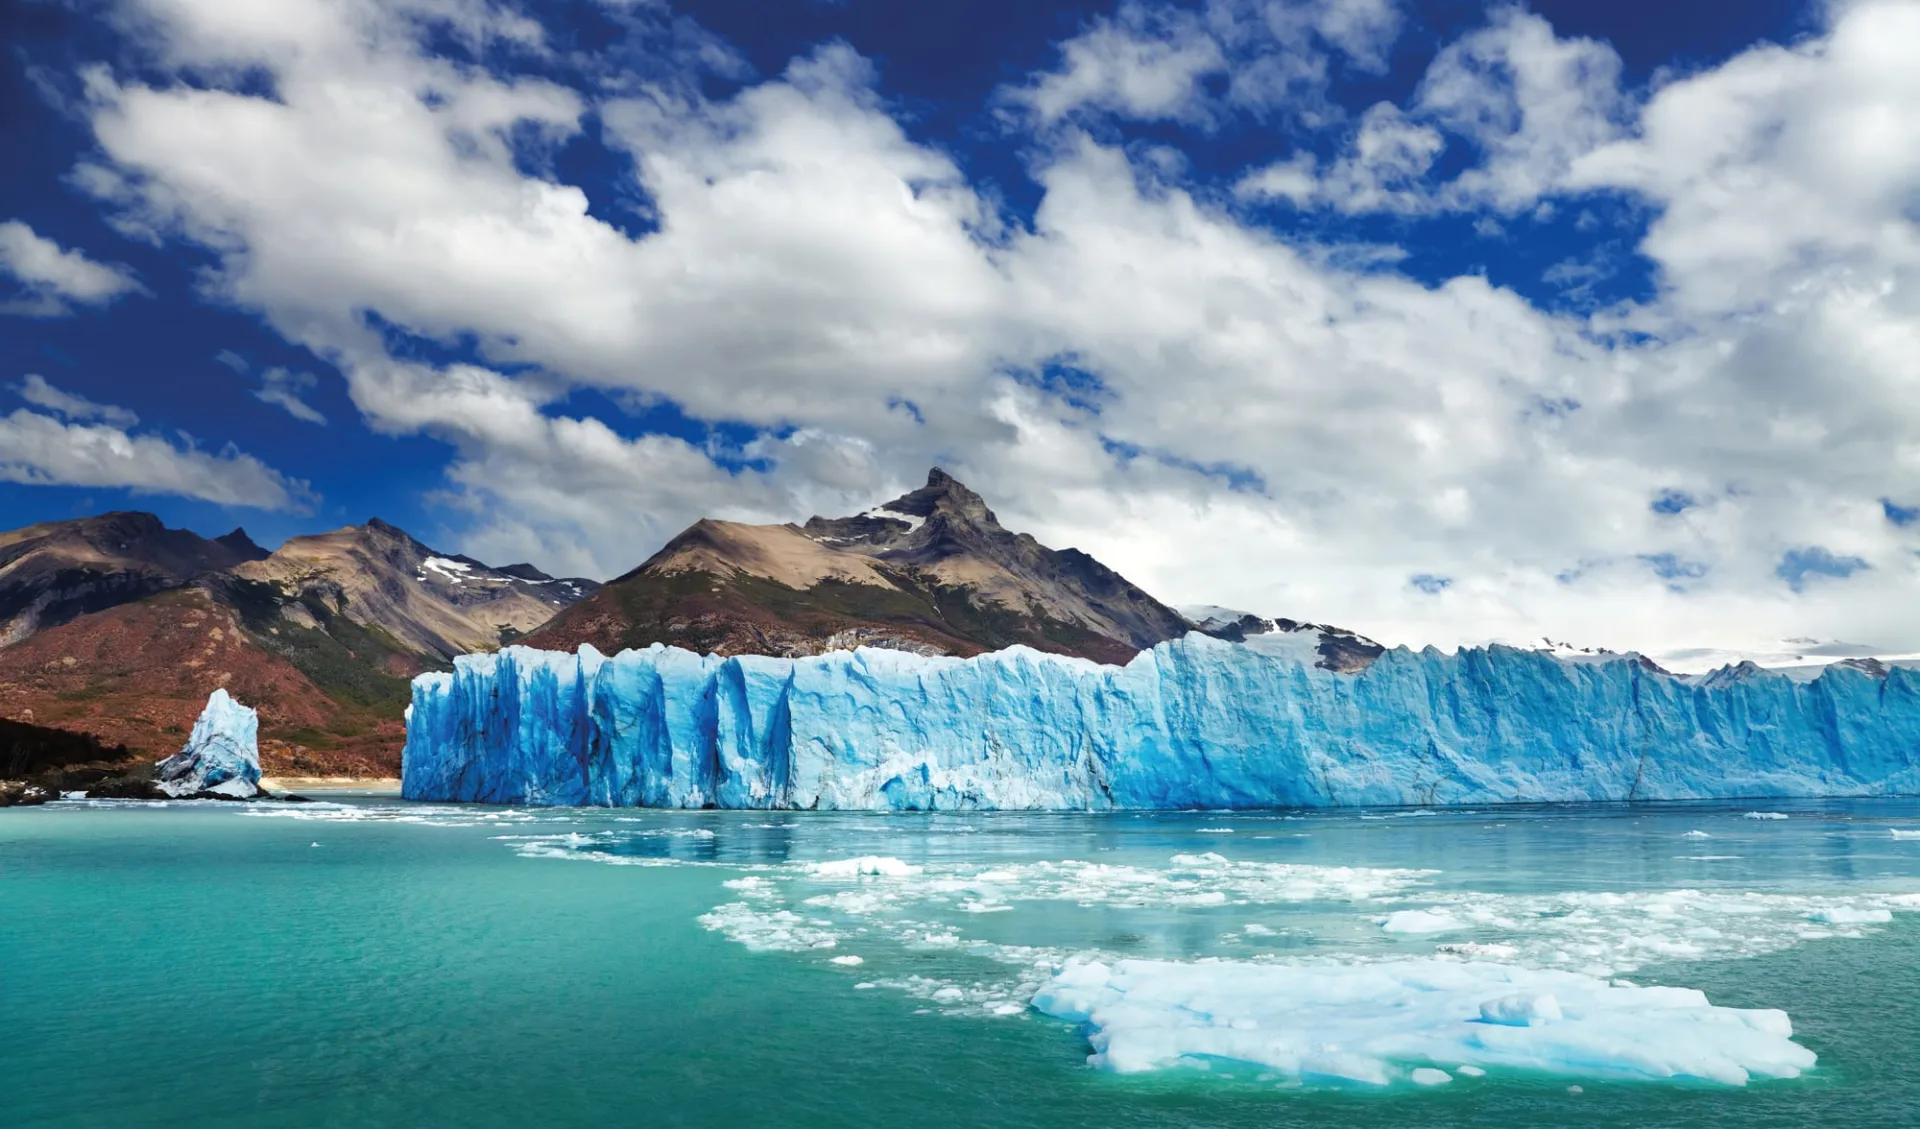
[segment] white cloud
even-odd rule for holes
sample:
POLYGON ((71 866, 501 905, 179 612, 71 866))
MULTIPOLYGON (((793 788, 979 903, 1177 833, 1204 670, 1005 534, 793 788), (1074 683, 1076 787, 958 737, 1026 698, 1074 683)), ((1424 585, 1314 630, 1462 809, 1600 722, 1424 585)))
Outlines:
POLYGON ((1415 113, 1475 145, 1483 159, 1445 186, 1444 195, 1452 206, 1488 206, 1507 212, 1531 208, 1541 196, 1562 184, 1572 163, 1617 136, 1628 105, 1620 90, 1621 61, 1610 45, 1586 38, 1560 39, 1545 19, 1516 7, 1496 10, 1488 26, 1445 46, 1428 68, 1415 98, 1415 113))
POLYGON ((67 392, 53 386, 38 374, 27 374, 16 390, 21 398, 31 404, 60 414, 71 420, 80 421, 97 419, 118 427, 131 427, 139 422, 137 414, 125 408, 97 403, 77 394, 67 392))
POLYGON ((1446 144, 1439 131, 1411 120, 1399 107, 1383 101, 1367 110, 1341 158, 1319 171, 1311 154, 1299 154, 1246 175, 1235 186, 1235 193, 1244 200, 1286 199, 1299 206, 1323 206, 1350 213, 1389 211, 1418 212, 1428 210, 1432 201, 1423 180, 1446 144))
POLYGON ((1062 44, 1060 67, 1012 96, 1047 124, 1082 110, 1119 114, 1132 119, 1204 121, 1210 114, 1202 79, 1226 70, 1227 60, 1219 44, 1208 34, 1199 15, 1184 10, 1125 2, 1113 18, 1098 17, 1078 36, 1062 44))
POLYGON ((327 424, 326 416, 307 404, 302 397, 304 392, 316 386, 317 378, 307 373, 294 373, 276 366, 261 373, 261 387, 253 391, 253 395, 261 401, 281 408, 298 420, 319 425, 327 424))
POLYGON ((175 494, 227 505, 305 512, 313 498, 306 482, 290 479, 231 445, 215 454, 154 435, 132 435, 120 427, 67 421, 22 409, 0 418, 0 480, 25 484, 126 488, 138 493, 175 494))
MULTIPOLYGON (((1588 316, 1548 313, 1477 276, 1427 286, 1379 269, 1395 252, 1281 237, 1186 182, 1181 162, 1112 142, 1086 115, 1215 123, 1221 113, 1313 105, 1330 66, 1377 67, 1399 27, 1390 5, 1320 5, 1306 30, 1259 30, 1260 42, 1310 44, 1255 95, 1235 65, 1215 94, 1203 34, 1229 61, 1255 58, 1245 9, 1210 8, 1179 26, 1125 10, 1062 48, 1062 65, 1010 91, 1049 123, 1032 152, 1042 202, 1030 230, 1004 220, 944 151, 916 140, 876 93, 873 70, 846 46, 825 47, 730 99, 701 100, 684 84, 627 87, 613 98, 459 67, 422 55, 408 10, 314 0, 261 0, 243 15, 215 0, 147 0, 174 64, 266 67, 276 99, 97 75, 92 113, 103 161, 87 179, 129 225, 215 249, 217 292, 340 367, 359 412, 379 430, 435 434, 453 446, 448 501, 472 508, 471 550, 604 574, 623 570, 697 514, 779 521, 854 509, 906 486, 938 460, 987 494, 1010 524, 1093 552, 1163 596, 1343 622, 1399 642, 1552 636, 1646 648, 1810 633, 1920 648, 1913 546, 1876 499, 1920 503, 1920 371, 1909 203, 1919 183, 1902 119, 1920 49, 1889 3, 1836 8, 1834 33, 1794 50, 1763 48, 1633 101, 1605 45, 1557 37, 1541 18, 1508 9, 1441 52, 1409 105, 1368 109, 1338 157, 1268 169, 1242 190, 1356 211, 1461 209, 1493 221, 1533 211, 1543 194, 1633 190, 1661 214, 1642 250, 1662 271, 1656 298, 1588 316), (525 173, 502 137, 514 126, 569 137, 589 107, 634 160, 658 229, 634 239, 594 217, 577 187, 525 173), (740 447, 620 434, 620 420, 583 418, 568 394, 581 386, 765 429, 740 447), (433 340, 478 336, 476 364, 426 366, 390 357, 363 312, 433 340), (1778 572, 1786 553, 1818 548, 1872 567, 1792 591, 1778 572), (1097 396, 1062 397, 1038 372, 1058 360, 1098 378, 1097 396), (1465 173, 1435 184, 1442 142, 1473 156, 1465 173), (1651 507, 1664 489, 1701 499, 1680 514, 1651 507), (1428 594, 1412 577, 1450 578, 1428 594)), ((473 34, 534 36, 465 4, 473 34)))
POLYGON ((11 278, 20 291, 11 298, 0 298, 0 313, 39 317, 60 316, 71 312, 72 303, 104 305, 121 296, 142 289, 126 267, 99 264, 77 250, 64 249, 54 242, 39 235, 23 221, 11 220, 0 223, 0 278, 11 278))

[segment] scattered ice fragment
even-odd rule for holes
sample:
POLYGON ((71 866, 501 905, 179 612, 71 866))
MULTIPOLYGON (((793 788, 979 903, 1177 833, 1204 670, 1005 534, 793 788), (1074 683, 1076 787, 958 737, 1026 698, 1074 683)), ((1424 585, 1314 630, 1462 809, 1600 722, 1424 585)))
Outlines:
POLYGON ((1584 1092, 1583 1087, 1576 1084, 1567 1087, 1567 1092, 1573 1094, 1579 1094, 1584 1092))
POLYGON ((855 990, 868 990, 876 988, 878 985, 873 982, 859 982, 854 985, 855 990))
POLYGON ((1777 812, 1767 812, 1751 811, 1744 814, 1742 818, 1750 820, 1766 820, 1771 821, 1786 820, 1790 817, 1786 814, 1777 812))
POLYGON ((1269 936, 1274 935, 1276 931, 1270 927, 1257 923, 1250 923, 1243 927, 1243 933, 1249 936, 1269 936))
POLYGON ((1385 932, 1401 934, 1428 934, 1461 930, 1468 927, 1444 911, 1422 910, 1401 910, 1389 914, 1380 925, 1385 932))
POLYGON ((848 954, 830 958, 830 963, 845 966, 857 966, 864 963, 863 958, 857 955, 848 954))
POLYGON ((1234 833, 1235 829, 1230 827, 1210 827, 1197 829, 1197 833, 1204 834, 1230 834, 1234 833))
POLYGON ((1810 910, 1807 915, 1807 920, 1829 924, 1878 924, 1891 922, 1891 912, 1883 908, 1860 908, 1845 906, 1830 906, 1810 910))
POLYGON ((1486 1072, 1483 1068, 1476 1066, 1464 1064, 1456 1067, 1456 1073, 1469 1077, 1481 1077, 1485 1076, 1486 1072))
POLYGON ((1424 1086, 1434 1086, 1446 1084, 1452 1081, 1452 1077, 1444 1071, 1429 1067, 1422 1067, 1413 1069, 1410 1075, 1410 1080, 1417 1085, 1424 1086))
POLYGON ((1713 837, 1709 833, 1698 830, 1691 830, 1685 833, 1683 837, 1691 839, 1704 839, 1713 837))
POLYGON ((1891 837, 1897 840, 1920 840, 1920 830, 1896 829, 1890 829, 1891 837))
POLYGON ((882 856, 862 856, 848 859, 808 863, 805 868, 809 874, 818 877, 849 877, 872 876, 903 877, 918 874, 921 868, 904 863, 897 858, 882 856))

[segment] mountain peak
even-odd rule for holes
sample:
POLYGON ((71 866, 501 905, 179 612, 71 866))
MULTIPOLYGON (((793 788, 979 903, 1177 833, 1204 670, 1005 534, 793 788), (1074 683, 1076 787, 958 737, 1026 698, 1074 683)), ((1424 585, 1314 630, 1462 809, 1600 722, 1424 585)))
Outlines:
POLYGON ((998 527, 997 519, 982 497, 938 466, 929 470, 925 485, 877 508, 881 510, 925 519, 940 511, 962 518, 970 523, 998 527))
POLYGON ((240 562, 262 560, 272 554, 252 540, 243 527, 238 527, 227 534, 211 539, 216 543, 230 550, 240 562))

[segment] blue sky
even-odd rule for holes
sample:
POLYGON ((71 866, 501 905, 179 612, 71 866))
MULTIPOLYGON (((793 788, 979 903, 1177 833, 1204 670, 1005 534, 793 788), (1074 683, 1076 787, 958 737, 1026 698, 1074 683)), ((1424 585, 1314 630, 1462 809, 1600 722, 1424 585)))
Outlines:
POLYGON ((1410 4, 1379 0, 970 6, 446 0, 132 0, 29 3, 10 8, 0 108, 0 525, 132 507, 211 534, 242 523, 264 543, 379 515, 450 549, 602 576, 624 570, 697 515, 780 521, 856 509, 908 486, 938 461, 983 491, 1011 524, 1095 553, 1168 598, 1343 622, 1399 642, 1565 637, 1612 646, 1753 648, 1804 634, 1920 651, 1920 615, 1884 611, 1912 600, 1920 457, 1913 447, 1919 200, 1916 4, 1410 4))

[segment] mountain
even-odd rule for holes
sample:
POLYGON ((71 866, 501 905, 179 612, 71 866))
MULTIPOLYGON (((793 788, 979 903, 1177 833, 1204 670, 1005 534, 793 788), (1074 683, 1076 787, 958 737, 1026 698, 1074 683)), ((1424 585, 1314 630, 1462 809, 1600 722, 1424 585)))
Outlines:
POLYGON ((489 650, 533 628, 599 586, 585 579, 556 579, 524 563, 497 570, 471 558, 436 551, 378 519, 320 535, 295 538, 268 554, 239 529, 216 540, 166 528, 150 514, 111 514, 0 534, 0 607, 11 608, 9 645, 0 646, 0 717, 93 736, 148 762, 177 751, 211 691, 221 687, 260 712, 262 756, 271 772, 385 774, 397 772, 409 678, 470 650, 489 650))
POLYGON ((1179 609, 1198 631, 1227 641, 1244 643, 1262 653, 1293 658, 1299 662, 1340 673, 1355 674, 1366 669, 1387 650, 1383 645, 1349 630, 1323 624, 1305 623, 1285 618, 1270 619, 1246 612, 1209 605, 1179 609))
POLYGON ((588 642, 606 653, 661 642, 704 653, 802 656, 866 645, 930 655, 973 655, 1015 644, 1107 662, 1125 662, 1140 650, 1193 629, 1182 616, 1082 551, 1049 549, 1030 536, 1005 530, 979 495, 936 467, 921 488, 858 515, 834 519, 814 517, 803 525, 753 525, 703 519, 682 532, 645 563, 559 614, 525 639, 528 645, 568 651, 588 642))
POLYGON ((524 563, 497 570, 469 557, 436 552, 391 524, 375 519, 366 524, 288 540, 275 554, 236 566, 231 572, 240 583, 270 586, 283 618, 300 627, 319 627, 317 605, 364 628, 386 634, 399 650, 444 662, 459 654, 493 649, 542 625, 557 611, 598 590, 598 582, 578 578, 558 580, 524 563))
POLYGON ((166 528, 152 513, 115 512, 76 520, 39 524, 0 534, 0 648, 15 644, 46 628, 69 622, 78 617, 186 585, 201 575, 228 570, 261 552, 241 530, 214 541, 184 530, 166 528))

